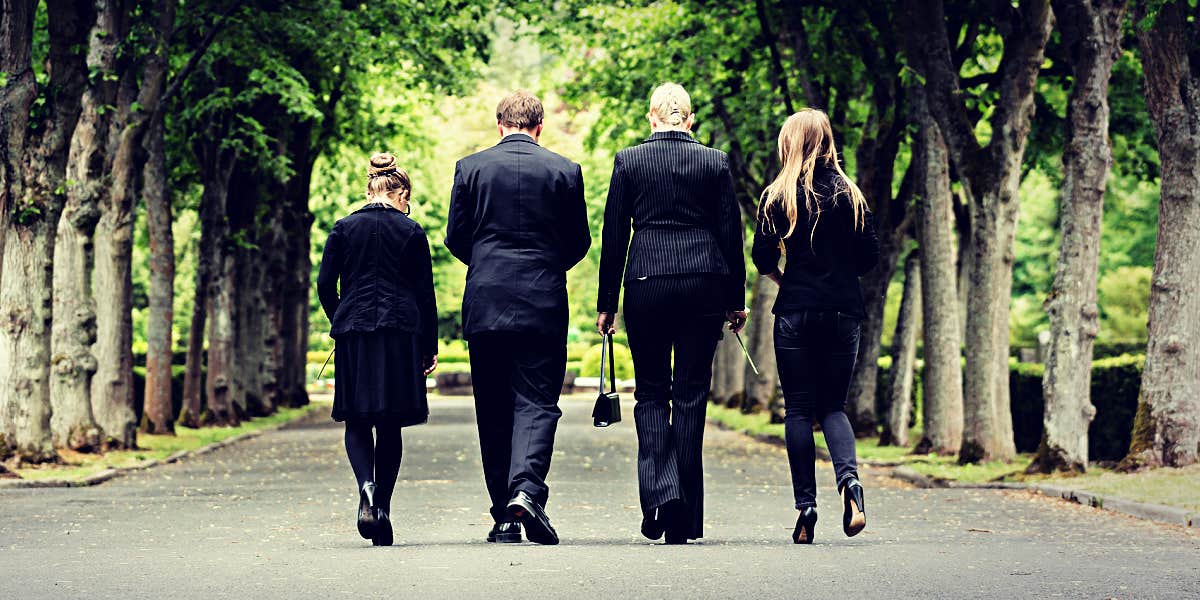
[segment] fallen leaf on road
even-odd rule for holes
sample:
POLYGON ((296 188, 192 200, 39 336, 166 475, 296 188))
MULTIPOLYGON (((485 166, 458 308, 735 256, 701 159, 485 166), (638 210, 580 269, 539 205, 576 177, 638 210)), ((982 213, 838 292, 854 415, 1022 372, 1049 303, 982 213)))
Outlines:
POLYGON ((994 531, 985 529, 973 528, 968 528, 967 531, 969 532, 990 533, 994 533, 994 531))

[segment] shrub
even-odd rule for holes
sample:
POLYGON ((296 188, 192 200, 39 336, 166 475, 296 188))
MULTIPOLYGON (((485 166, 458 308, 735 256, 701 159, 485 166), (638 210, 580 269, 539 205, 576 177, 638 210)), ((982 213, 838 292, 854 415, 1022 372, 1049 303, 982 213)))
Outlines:
MULTIPOLYGON (((579 363, 580 375, 587 377, 599 377, 602 346, 597 344, 585 352, 579 363)), ((634 372, 631 354, 628 348, 621 344, 614 344, 614 352, 617 379, 629 379, 634 377, 634 372)))
MULTIPOLYGON (((1089 460, 1120 460, 1128 450, 1141 379, 1141 370, 1145 360, 1144 355, 1129 355, 1094 360, 1091 376, 1090 392, 1092 404, 1096 407, 1096 415, 1089 428, 1089 460)), ((1039 364, 1014 363, 1010 364, 1010 388, 1014 433, 1017 450, 1021 452, 1035 452, 1040 442, 1043 431, 1044 398, 1042 386, 1043 366, 1039 364)))

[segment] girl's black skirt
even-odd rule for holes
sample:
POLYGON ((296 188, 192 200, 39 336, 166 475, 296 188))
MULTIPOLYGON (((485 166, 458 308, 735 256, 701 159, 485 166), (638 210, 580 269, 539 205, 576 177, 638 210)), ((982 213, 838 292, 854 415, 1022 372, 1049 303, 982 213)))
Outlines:
POLYGON ((417 335, 392 329, 378 329, 371 332, 347 332, 337 337, 334 362, 335 370, 335 391, 332 418, 336 421, 356 420, 388 425, 408 426, 424 423, 428 418, 428 405, 426 393, 426 379, 423 373, 421 352, 417 335))

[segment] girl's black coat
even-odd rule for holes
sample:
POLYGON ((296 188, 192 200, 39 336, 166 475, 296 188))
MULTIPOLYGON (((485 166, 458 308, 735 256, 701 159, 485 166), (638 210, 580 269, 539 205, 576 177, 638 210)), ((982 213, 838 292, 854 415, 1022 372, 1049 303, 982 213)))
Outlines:
POLYGON ((418 224, 395 208, 380 204, 371 204, 336 222, 326 242, 317 282, 319 300, 332 325, 330 335, 335 338, 346 332, 369 332, 383 327, 418 334, 425 357, 437 354, 437 312, 433 284, 430 251, 426 235, 418 224))
POLYGON ((786 214, 779 204, 773 204, 768 215, 760 209, 752 250, 752 259, 758 271, 764 276, 777 272, 781 255, 780 242, 786 250, 787 259, 778 296, 773 311, 777 314, 806 310, 837 311, 860 319, 865 318, 863 299, 858 277, 873 269, 879 258, 878 239, 869 212, 860 227, 855 227, 850 198, 836 171, 826 165, 818 165, 813 175, 813 188, 822 209, 819 218, 807 215, 804 206, 804 189, 799 189, 800 217, 792 234, 785 239, 789 222, 786 214))

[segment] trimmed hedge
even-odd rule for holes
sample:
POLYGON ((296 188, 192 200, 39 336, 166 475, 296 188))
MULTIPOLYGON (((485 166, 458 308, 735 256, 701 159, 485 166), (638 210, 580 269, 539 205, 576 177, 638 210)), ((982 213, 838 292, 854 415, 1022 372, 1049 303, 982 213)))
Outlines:
MULTIPOLYGON (((614 354, 617 379, 630 379, 634 377, 634 371, 631 353, 627 347, 619 343, 614 343, 614 354)), ((579 362, 580 376, 589 377, 599 377, 600 361, 602 348, 601 344, 596 344, 586 351, 579 362)))
MULTIPOLYGON (((1096 415, 1089 428, 1089 459, 1095 461, 1118 461, 1128 452, 1141 381, 1141 373, 1145 360, 1144 355, 1137 354, 1099 359, 1093 362, 1090 390, 1091 400, 1096 409, 1096 415)), ((1042 387, 1043 365, 1014 363, 1010 367, 1010 386, 1014 433, 1017 450, 1021 452, 1035 452, 1040 443, 1043 431, 1044 400, 1042 387)))

